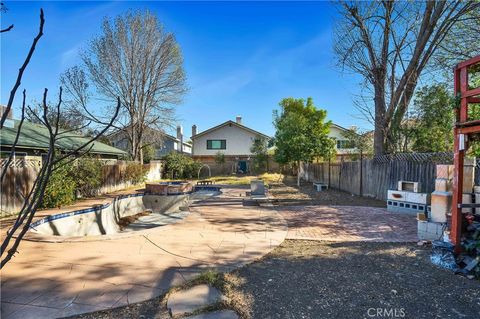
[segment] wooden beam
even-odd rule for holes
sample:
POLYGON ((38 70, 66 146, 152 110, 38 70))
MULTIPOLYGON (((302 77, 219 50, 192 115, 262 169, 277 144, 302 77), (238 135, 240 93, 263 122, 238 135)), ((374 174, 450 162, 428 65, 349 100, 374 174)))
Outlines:
POLYGON ((480 97, 468 97, 467 100, 468 103, 477 104, 477 103, 480 104, 480 97))
POLYGON ((476 133, 480 133, 480 124, 476 124, 478 125, 462 127, 456 127, 458 134, 463 134, 467 135, 476 133))
POLYGON ((461 97, 464 98, 468 98, 478 96, 480 95, 480 87, 472 89, 469 90, 466 90, 461 93, 461 97))
POLYGON ((478 56, 476 56, 470 59, 457 64, 456 67, 456 69, 465 68, 475 64, 480 63, 480 55, 478 56))
POLYGON ((454 166, 453 187, 452 210, 451 222, 450 237, 452 243, 455 247, 455 252, 458 253, 461 251, 461 242, 462 220, 461 208, 459 208, 459 204, 462 204, 463 190, 463 176, 464 156, 465 152, 464 147, 461 147, 460 142, 460 133, 456 127, 454 130, 454 166))

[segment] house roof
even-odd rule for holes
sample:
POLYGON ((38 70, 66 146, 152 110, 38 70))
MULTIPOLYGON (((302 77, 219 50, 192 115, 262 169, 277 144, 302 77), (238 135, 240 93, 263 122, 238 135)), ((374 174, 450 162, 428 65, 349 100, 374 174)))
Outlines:
MULTIPOLYGON (((172 135, 168 134, 164 134, 164 137, 167 138, 168 138, 174 141, 179 142, 181 141, 176 137, 172 135)), ((186 141, 183 142, 184 145, 191 146, 191 144, 186 141)))
MULTIPOLYGON (((126 135, 124 130, 118 130, 108 136, 111 141, 112 139, 120 137, 122 139, 126 138, 125 134, 126 135)), ((170 134, 165 133, 160 131, 156 129, 148 128, 151 130, 157 131, 157 132, 161 133, 163 137, 174 141, 176 142, 180 142, 180 140, 176 137, 170 134)), ((184 141, 183 144, 189 146, 191 146, 191 144, 187 142, 189 141, 184 141)))
POLYGON ((259 135, 267 139, 270 139, 270 137, 262 133, 247 127, 241 124, 239 124, 231 120, 230 120, 204 131, 199 133, 194 136, 191 137, 192 141, 193 140, 198 137, 206 134, 221 128, 227 125, 234 125, 249 132, 259 135))
MULTIPOLYGON (((49 134, 48 130, 45 126, 25 121, 24 120, 20 133, 16 148, 39 149, 49 149, 49 134)), ((59 130, 60 133, 65 132, 58 141, 57 139, 56 145, 59 149, 69 151, 74 150, 89 141, 90 139, 72 132, 67 132, 64 130, 59 130)), ((12 146, 14 143, 18 129, 19 120, 12 120, 13 124, 9 128, 6 124, 0 131, 0 146, 12 146)), ((91 145, 90 153, 97 154, 105 154, 123 156, 127 155, 127 153, 119 149, 97 141, 94 141, 91 145)))

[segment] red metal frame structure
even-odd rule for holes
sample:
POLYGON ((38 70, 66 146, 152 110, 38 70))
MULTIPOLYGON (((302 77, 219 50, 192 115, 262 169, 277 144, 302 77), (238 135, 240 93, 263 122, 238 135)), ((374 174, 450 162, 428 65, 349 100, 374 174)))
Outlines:
POLYGON ((468 142, 471 136, 480 133, 480 120, 468 120, 468 110, 469 104, 476 103, 480 103, 480 87, 469 89, 468 80, 469 67, 480 63, 480 55, 458 64, 454 70, 454 89, 456 98, 459 99, 459 106, 456 110, 456 123, 454 129, 454 167, 453 190, 451 226, 451 230, 450 237, 452 242, 455 246, 455 251, 458 252, 461 250, 461 238, 463 222, 462 207, 464 159, 465 153, 468 148, 468 142))

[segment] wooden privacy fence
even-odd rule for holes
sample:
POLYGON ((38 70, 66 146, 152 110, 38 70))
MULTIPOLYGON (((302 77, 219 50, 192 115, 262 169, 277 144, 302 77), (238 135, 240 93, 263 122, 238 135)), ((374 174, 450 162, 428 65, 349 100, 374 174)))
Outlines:
POLYGON ((310 182, 319 181, 329 185, 332 188, 348 192, 352 194, 376 198, 382 200, 387 200, 387 189, 396 189, 399 180, 415 181, 421 183, 421 191, 431 193, 435 187, 436 164, 452 164, 452 155, 449 153, 426 153, 424 154, 412 154, 408 156, 404 154, 400 154, 396 156, 384 156, 371 159, 363 159, 358 161, 344 162, 302 163, 300 170, 301 178, 310 182))
MULTIPOLYGON (((11 163, 8 168, 3 167, 6 162, 4 159, 0 160, 0 165, 2 169, 7 169, 6 176, 1 184, 0 216, 18 212, 21 208, 24 202, 23 198, 30 192, 41 168, 41 157, 29 157, 16 160, 11 163)), ((124 180, 123 175, 127 166, 127 162, 123 161, 119 161, 113 164, 107 164, 102 167, 102 184, 97 193, 103 194, 123 189, 132 185, 124 180)), ((161 179, 163 170, 163 162, 159 161, 153 161, 149 164, 143 164, 146 174, 146 181, 157 181, 161 179)))

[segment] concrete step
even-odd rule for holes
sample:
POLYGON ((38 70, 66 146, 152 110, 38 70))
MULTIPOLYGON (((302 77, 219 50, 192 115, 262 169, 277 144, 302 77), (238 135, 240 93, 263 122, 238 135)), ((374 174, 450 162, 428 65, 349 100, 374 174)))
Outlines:
POLYGON ((185 319, 238 319, 239 317, 234 311, 230 310, 219 310, 221 311, 217 311, 206 313, 200 314, 198 315, 185 317, 185 319))
POLYGON ((219 290, 209 285, 205 284, 201 284, 185 290, 175 292, 170 295, 167 300, 167 306, 172 316, 177 316, 188 313, 191 313, 201 308, 223 301, 225 298, 219 290))

